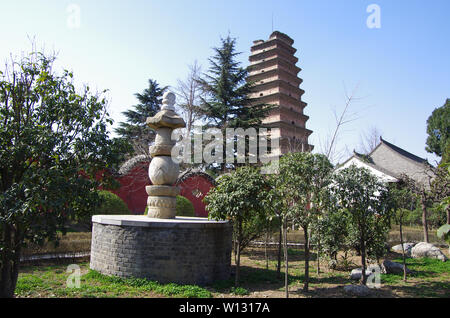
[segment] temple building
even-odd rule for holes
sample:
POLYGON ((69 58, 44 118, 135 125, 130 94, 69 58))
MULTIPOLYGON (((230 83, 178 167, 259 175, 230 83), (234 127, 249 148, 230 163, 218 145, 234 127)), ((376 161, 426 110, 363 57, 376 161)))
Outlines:
POLYGON ((247 81, 254 83, 253 91, 250 96, 254 101, 255 104, 267 104, 275 106, 263 121, 264 126, 271 128, 270 138, 279 138, 281 155, 289 152, 312 151, 313 146, 308 143, 308 137, 311 135, 312 131, 306 128, 306 123, 309 117, 304 114, 303 111, 307 104, 300 99, 304 92, 299 86, 303 80, 296 75, 302 70, 296 66, 298 59, 294 55, 297 50, 292 45, 295 41, 285 34, 277 31, 272 33, 267 41, 259 40, 254 41, 251 49, 249 73, 247 81))
POLYGON ((354 151, 353 156, 348 159, 343 163, 337 166, 337 170, 344 169, 352 165, 368 169, 373 174, 381 181, 386 182, 397 182, 403 173, 428 189, 430 182, 435 175, 434 168, 428 163, 427 159, 421 158, 387 141, 380 137, 380 143, 368 154, 361 154, 354 151))

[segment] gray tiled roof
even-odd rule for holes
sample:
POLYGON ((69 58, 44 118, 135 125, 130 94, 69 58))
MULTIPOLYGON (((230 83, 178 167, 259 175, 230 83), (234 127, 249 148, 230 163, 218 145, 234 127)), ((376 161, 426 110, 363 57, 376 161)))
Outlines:
POLYGON ((361 154, 354 151, 354 155, 345 162, 344 164, 352 158, 357 158, 369 166, 383 173, 398 179, 402 174, 406 174, 417 182, 427 187, 429 186, 430 177, 434 176, 434 168, 429 164, 427 160, 419 157, 385 140, 380 137, 380 143, 368 154, 361 154))
POLYGON ((391 149, 408 158, 419 163, 424 164, 428 164, 428 163, 427 159, 424 159, 417 156, 395 145, 388 142, 380 137, 381 143, 383 143, 387 146, 391 148, 391 149))

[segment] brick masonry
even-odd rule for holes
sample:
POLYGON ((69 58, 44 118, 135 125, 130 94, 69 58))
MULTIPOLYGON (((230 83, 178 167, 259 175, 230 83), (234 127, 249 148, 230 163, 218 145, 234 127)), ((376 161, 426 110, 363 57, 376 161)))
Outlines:
POLYGON ((121 277, 134 277, 145 278, 163 283, 173 282, 183 284, 209 285, 215 281, 228 279, 230 275, 231 261, 231 244, 232 228, 229 223, 179 223, 175 224, 160 222, 153 223, 149 226, 100 223, 94 220, 92 233, 91 254, 90 268, 106 275, 113 275, 121 277))

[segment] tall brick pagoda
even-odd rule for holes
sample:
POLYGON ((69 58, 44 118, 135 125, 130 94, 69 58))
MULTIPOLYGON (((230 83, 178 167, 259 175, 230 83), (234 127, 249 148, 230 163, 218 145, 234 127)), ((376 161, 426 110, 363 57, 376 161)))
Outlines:
POLYGON ((300 99, 304 92, 299 86, 303 81, 296 75, 302 70, 294 64, 298 63, 298 58, 294 56, 296 49, 291 46, 295 41, 285 34, 277 31, 272 33, 267 41, 259 40, 254 41, 249 59, 250 63, 250 69, 247 81, 254 83, 253 93, 249 96, 254 99, 254 103, 261 103, 275 105, 275 107, 263 121, 264 126, 271 128, 271 138, 280 138, 280 148, 281 154, 300 151, 304 152, 313 150, 313 146, 308 143, 308 138, 313 131, 306 129, 306 121, 310 118, 303 113, 303 109, 308 105, 300 99))

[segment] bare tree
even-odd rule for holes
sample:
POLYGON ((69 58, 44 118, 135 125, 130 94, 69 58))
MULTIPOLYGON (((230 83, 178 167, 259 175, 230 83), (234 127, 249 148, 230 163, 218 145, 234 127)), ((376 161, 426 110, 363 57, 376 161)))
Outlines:
POLYGON ((357 84, 349 96, 345 89, 345 105, 342 112, 338 113, 336 109, 333 112, 336 124, 334 130, 330 133, 323 139, 319 141, 319 148, 320 153, 326 155, 329 160, 334 163, 341 160, 346 153, 347 148, 339 149, 338 147, 338 143, 340 135, 344 126, 358 119, 359 119, 358 112, 351 112, 351 105, 356 101, 360 99, 359 97, 356 97, 356 92, 358 88, 359 84, 357 84))
POLYGON ((198 81, 201 74, 201 67, 196 61, 191 65, 189 65, 189 72, 185 80, 178 80, 178 85, 176 89, 176 93, 178 97, 178 106, 183 117, 186 123, 186 138, 190 135, 192 131, 194 123, 200 118, 199 110, 200 98, 203 94, 202 91, 201 86, 198 81))
POLYGON ((368 130, 364 131, 360 136, 359 152, 363 153, 364 154, 368 154, 372 152, 378 145, 380 143, 380 139, 382 135, 381 131, 375 126, 371 126, 368 130))

